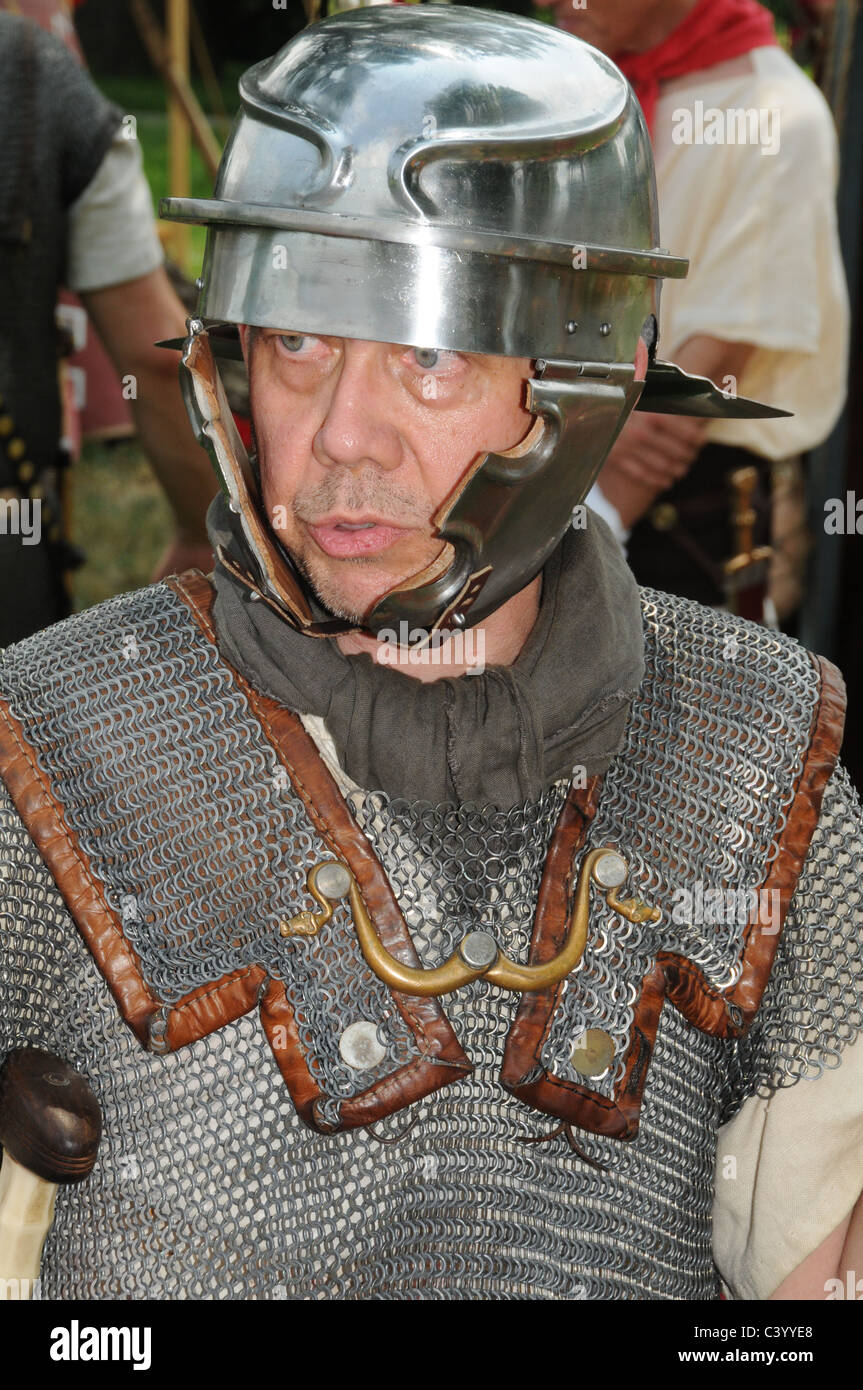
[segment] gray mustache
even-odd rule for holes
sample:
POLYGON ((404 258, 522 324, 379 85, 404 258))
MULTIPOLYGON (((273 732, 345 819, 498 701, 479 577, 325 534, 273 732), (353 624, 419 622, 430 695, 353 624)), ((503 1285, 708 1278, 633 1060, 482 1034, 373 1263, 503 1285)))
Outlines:
POLYGON ((335 471, 314 487, 299 491, 294 498, 292 509, 299 520, 313 523, 317 517, 338 510, 354 513, 372 511, 383 515, 394 523, 415 526, 427 525, 434 507, 430 501, 397 487, 373 468, 367 467, 358 472, 346 470, 340 474, 335 471))

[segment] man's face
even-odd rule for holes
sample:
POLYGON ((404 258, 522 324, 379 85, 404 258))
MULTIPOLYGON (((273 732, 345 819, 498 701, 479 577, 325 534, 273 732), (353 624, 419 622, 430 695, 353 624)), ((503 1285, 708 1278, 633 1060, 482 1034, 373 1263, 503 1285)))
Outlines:
POLYGON ((522 441, 533 420, 524 408, 524 380, 532 373, 530 360, 477 356, 356 340, 243 328, 241 335, 250 373, 251 405, 265 510, 279 537, 328 609, 353 621, 365 614, 385 593, 436 559, 444 545, 434 534, 433 516, 480 454, 507 449, 522 441))
POLYGON ((694 6, 697 0, 589 0, 579 5, 570 0, 549 0, 556 24, 561 28, 608 54, 644 51, 667 36, 694 6))

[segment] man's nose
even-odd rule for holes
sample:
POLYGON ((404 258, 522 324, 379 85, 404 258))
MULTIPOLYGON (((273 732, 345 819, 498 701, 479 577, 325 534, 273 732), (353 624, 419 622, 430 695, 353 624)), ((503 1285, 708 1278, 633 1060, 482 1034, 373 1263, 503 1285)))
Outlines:
POLYGON ((383 345, 349 339, 345 344, 345 355, 324 419, 313 441, 312 453, 322 465, 358 468, 373 464, 386 469, 397 468, 402 459, 402 446, 399 432, 391 422, 396 402, 391 398, 397 387, 387 376, 383 345))

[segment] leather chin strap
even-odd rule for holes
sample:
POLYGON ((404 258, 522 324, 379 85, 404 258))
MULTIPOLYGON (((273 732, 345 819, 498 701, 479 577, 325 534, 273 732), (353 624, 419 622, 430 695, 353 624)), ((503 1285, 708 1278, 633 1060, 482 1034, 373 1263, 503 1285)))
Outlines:
POLYGON ((207 333, 201 320, 190 319, 181 365, 181 386, 196 438, 209 454, 232 511, 239 515, 253 569, 247 572, 221 550, 218 558, 233 575, 296 629, 309 636, 328 637, 359 630, 397 642, 400 634, 411 633, 410 645, 423 645, 439 629, 462 628, 482 620, 537 575, 568 527, 574 507, 585 497, 607 452, 639 396, 643 383, 635 380, 633 364, 537 363, 538 377, 528 383, 527 408, 537 417, 526 438, 511 450, 480 456, 462 483, 433 518, 445 546, 433 564, 383 596, 361 626, 336 618, 320 622, 313 614, 304 583, 265 518, 258 484, 230 410, 207 333))

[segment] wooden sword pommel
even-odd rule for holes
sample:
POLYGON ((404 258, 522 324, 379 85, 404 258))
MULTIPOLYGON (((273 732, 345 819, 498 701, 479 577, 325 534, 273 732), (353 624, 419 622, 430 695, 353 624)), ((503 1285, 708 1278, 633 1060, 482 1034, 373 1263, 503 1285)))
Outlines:
POLYGON ((0 1144, 4 1150, 0 1174, 0 1298, 15 1299, 31 1297, 39 1274, 42 1250, 52 1220, 57 1187, 86 1180, 94 1167, 101 1135, 101 1113, 97 1099, 84 1077, 73 1067, 46 1050, 30 1047, 10 1051, 0 1072, 0 1144))

